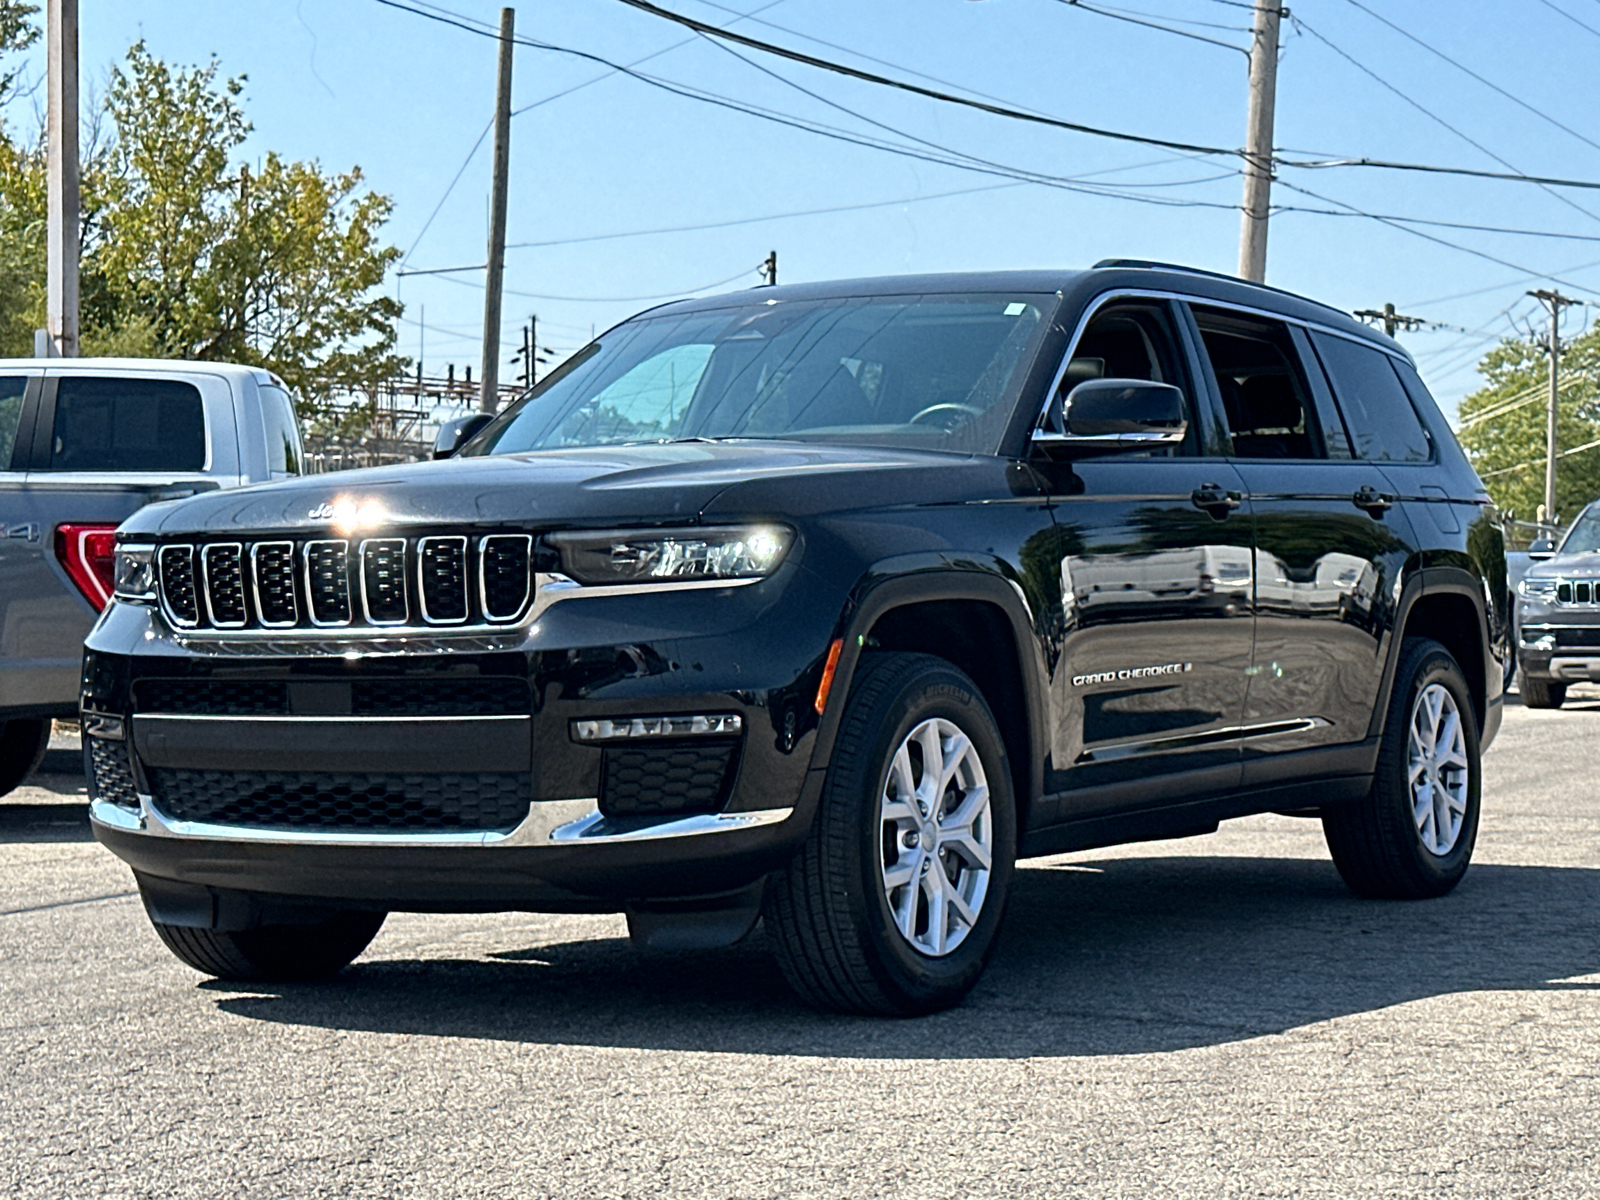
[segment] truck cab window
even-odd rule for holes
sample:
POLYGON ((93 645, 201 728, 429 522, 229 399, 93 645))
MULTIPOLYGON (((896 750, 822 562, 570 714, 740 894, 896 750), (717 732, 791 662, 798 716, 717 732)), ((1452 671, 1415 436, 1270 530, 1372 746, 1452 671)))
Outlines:
POLYGON ((11 468, 13 455, 27 380, 26 376, 0 376, 0 472, 11 468))
POLYGON ((204 417, 200 393, 193 385, 175 380, 67 376, 59 379, 47 470, 84 472, 157 471, 199 471, 205 467, 206 451, 204 417))

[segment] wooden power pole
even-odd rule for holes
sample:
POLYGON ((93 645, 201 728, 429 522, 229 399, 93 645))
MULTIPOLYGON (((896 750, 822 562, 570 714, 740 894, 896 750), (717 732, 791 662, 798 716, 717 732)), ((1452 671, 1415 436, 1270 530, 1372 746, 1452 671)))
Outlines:
POLYGON ((1538 290, 1527 293, 1545 305, 1550 317, 1548 332, 1549 383, 1547 423, 1547 445, 1544 506, 1544 521, 1552 525, 1557 522, 1556 499, 1557 426, 1559 361, 1560 351, 1559 326, 1561 310, 1583 302, 1563 296, 1555 290, 1538 290))
POLYGON ((1393 303, 1385 303, 1382 310, 1357 310, 1352 314, 1361 320, 1380 322, 1383 326, 1386 334, 1393 339, 1400 330, 1414 330, 1427 324, 1427 319, 1399 314, 1393 303))
POLYGON ((514 24, 514 10, 508 7, 501 10, 493 155, 493 175, 480 386, 480 410, 493 414, 497 406, 499 345, 505 248, 514 24))
POLYGON ((1255 0, 1255 16, 1249 75, 1249 100, 1242 224, 1238 275, 1246 281, 1264 283, 1271 182, 1273 172, 1273 133, 1279 30, 1282 13, 1281 0, 1255 0))
POLYGON ((78 354, 80 219, 78 116, 78 0, 48 0, 47 27, 47 328, 35 336, 35 353, 41 356, 74 357, 78 354))

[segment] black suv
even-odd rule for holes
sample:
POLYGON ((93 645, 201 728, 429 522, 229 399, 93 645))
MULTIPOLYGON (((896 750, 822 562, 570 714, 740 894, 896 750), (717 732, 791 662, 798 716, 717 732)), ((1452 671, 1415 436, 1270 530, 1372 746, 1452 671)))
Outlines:
POLYGON ((1403 350, 1336 311, 1279 291, 1182 268, 1116 260, 1090 270, 935 276, 777 287, 662 306, 610 330, 491 422, 442 432, 444 461, 305 479, 148 507, 119 530, 114 603, 87 640, 82 697, 95 835, 132 866, 155 930, 182 961, 221 978, 278 980, 328 975, 359 955, 390 911, 625 911, 636 943, 670 949, 730 944, 763 922, 787 978, 808 1001, 840 1010, 915 1014, 955 1003, 990 958, 1017 858, 1213 831, 1226 818, 1268 811, 1320 817, 1339 872, 1363 896, 1422 897, 1446 893, 1466 871, 1478 825, 1481 751, 1498 729, 1510 634, 1502 537, 1488 498, 1403 350))
POLYGON ((1559 708, 1564 702, 1568 685, 1573 682, 1600 682, 1600 500, 1585 507, 1557 545, 1549 541, 1536 542, 1530 552, 1530 565, 1517 586, 1518 661, 1522 703, 1531 708, 1559 708))

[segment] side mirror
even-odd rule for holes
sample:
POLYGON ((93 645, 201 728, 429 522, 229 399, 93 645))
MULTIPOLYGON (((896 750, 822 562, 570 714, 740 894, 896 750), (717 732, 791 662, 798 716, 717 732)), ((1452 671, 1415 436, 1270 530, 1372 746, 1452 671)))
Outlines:
POLYGON ((1529 561, 1542 561, 1553 557, 1556 549, 1555 542, 1547 536, 1541 536, 1532 542, 1528 551, 1529 561))
POLYGON ((441 423, 434 445, 432 455, 435 460, 451 457, 469 440, 493 419, 492 414, 477 412, 441 423))
POLYGON ((1033 435, 1035 445, 1079 453, 1114 453, 1174 446, 1182 442, 1187 429, 1182 390, 1172 385, 1132 379, 1090 379, 1076 385, 1063 399, 1054 401, 1053 423, 1061 432, 1039 431, 1033 435))

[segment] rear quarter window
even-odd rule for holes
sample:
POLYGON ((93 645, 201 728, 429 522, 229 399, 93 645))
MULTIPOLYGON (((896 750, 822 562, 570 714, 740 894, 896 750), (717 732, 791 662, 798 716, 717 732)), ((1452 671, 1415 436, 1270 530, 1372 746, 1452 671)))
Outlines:
POLYGON ((0 380, 0 472, 11 468, 27 380, 26 376, 2 376, 0 380))
POLYGON ((45 469, 54 471, 103 472, 199 471, 205 467, 205 427, 201 394, 193 385, 179 381, 66 376, 58 380, 51 445, 45 469))
POLYGON ((1311 336, 1318 355, 1324 365, 1350 435, 1356 457, 1373 461, 1426 462, 1432 458, 1431 442, 1387 353, 1348 339, 1313 331, 1311 336))
POLYGON ((302 472, 300 435, 293 402, 288 392, 276 385, 260 383, 258 389, 269 470, 275 473, 298 475, 302 472))

